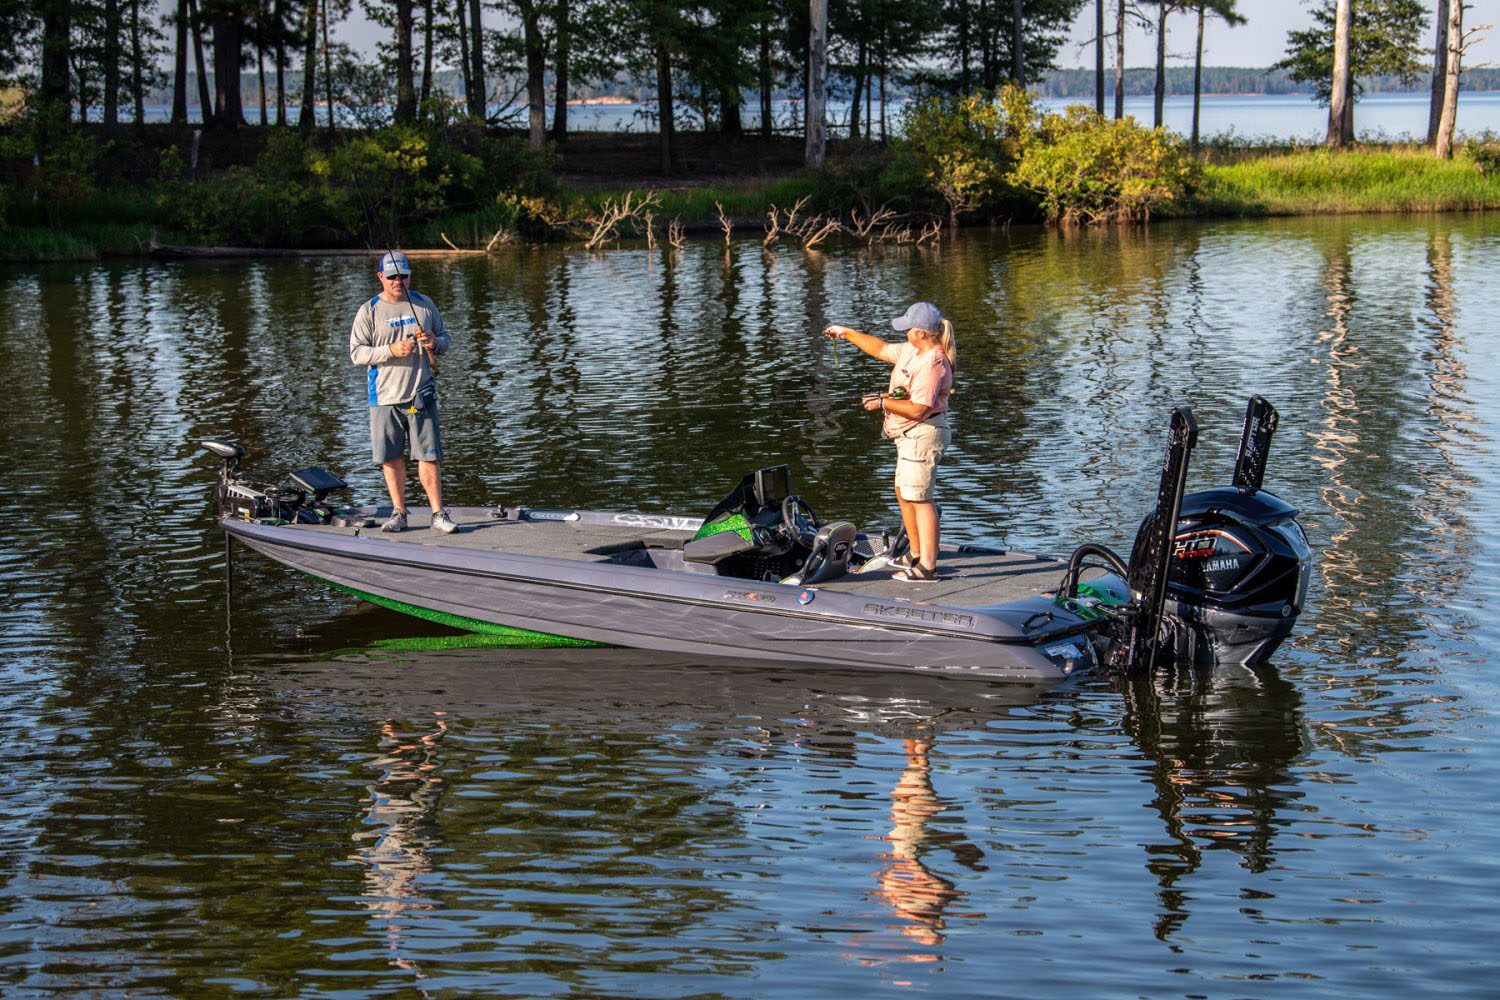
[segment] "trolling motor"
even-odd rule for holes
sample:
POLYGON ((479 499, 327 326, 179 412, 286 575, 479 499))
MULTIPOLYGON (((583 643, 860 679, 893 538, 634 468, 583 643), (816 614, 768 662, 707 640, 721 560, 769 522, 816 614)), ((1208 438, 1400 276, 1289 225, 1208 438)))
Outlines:
POLYGON ((320 468, 312 468, 290 473, 285 482, 276 484, 256 484, 241 478, 239 467, 246 450, 237 443, 216 439, 201 439, 198 444, 221 459, 220 477, 213 494, 219 516, 261 523, 327 524, 341 514, 326 503, 329 493, 349 488, 342 479, 320 468))
POLYGON ((1091 599, 1112 618, 1107 658, 1122 670, 1150 670, 1167 665, 1259 664, 1265 662, 1290 633, 1305 603, 1311 568, 1311 551, 1297 518, 1298 510, 1262 488, 1270 442, 1280 419, 1274 407, 1258 395, 1249 400, 1231 486, 1184 494, 1187 464, 1197 440, 1196 422, 1187 408, 1173 410, 1156 505, 1140 526, 1128 564, 1102 545, 1083 545, 1073 553, 1058 599, 1091 599), (1093 559, 1117 574, 1081 583, 1082 569, 1093 559))

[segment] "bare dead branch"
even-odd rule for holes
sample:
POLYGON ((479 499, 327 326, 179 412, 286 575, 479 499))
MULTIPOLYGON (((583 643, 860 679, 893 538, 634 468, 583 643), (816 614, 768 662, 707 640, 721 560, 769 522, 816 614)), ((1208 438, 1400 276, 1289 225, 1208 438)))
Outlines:
POLYGON ((806 227, 803 233, 803 246, 804 250, 810 251, 830 235, 844 230, 844 226, 836 219, 823 220, 820 216, 811 221, 815 224, 820 223, 815 230, 811 224, 806 227))
POLYGON ((680 217, 674 217, 669 224, 667 237, 670 245, 675 249, 682 249, 685 243, 685 229, 680 217))
POLYGON ((717 211, 719 223, 723 232, 726 245, 730 243, 733 221, 725 213, 721 203, 715 200, 715 206, 717 211))
POLYGON ((634 191, 627 191, 623 198, 610 198, 605 201, 598 215, 584 220, 593 230, 585 242, 585 249, 593 250, 604 243, 617 239, 620 225, 628 220, 633 221, 639 218, 649 209, 659 205, 660 194, 654 190, 638 197, 634 191))

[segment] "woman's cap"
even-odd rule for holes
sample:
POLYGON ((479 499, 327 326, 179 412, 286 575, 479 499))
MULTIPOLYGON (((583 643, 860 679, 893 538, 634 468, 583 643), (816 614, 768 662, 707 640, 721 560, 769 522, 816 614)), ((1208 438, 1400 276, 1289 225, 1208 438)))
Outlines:
POLYGON ((943 316, 941 311, 933 304, 926 302, 917 302, 910 306, 904 315, 891 320, 892 327, 898 331, 905 331, 914 328, 930 331, 935 331, 940 327, 943 316))
POLYGON ((391 277, 397 275, 410 275, 411 271, 408 258, 404 253, 392 251, 382 255, 379 261, 379 274, 383 277, 391 277))

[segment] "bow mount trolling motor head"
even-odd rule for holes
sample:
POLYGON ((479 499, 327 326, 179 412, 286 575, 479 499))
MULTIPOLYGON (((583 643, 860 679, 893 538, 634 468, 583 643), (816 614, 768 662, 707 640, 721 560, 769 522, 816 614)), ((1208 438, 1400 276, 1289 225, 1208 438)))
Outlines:
POLYGON ((336 513, 325 501, 330 493, 349 488, 342 479, 320 468, 312 468, 290 473, 283 483, 264 484, 249 482, 240 475, 240 462, 245 453, 244 447, 238 443, 216 439, 200 439, 199 445, 221 459, 220 478, 213 494, 218 516, 267 523, 329 523, 336 513))

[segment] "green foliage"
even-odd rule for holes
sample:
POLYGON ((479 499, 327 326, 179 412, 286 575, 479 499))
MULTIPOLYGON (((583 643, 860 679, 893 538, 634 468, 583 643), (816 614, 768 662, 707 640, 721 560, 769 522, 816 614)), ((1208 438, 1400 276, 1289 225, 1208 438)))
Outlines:
POLYGON ((202 241, 275 246, 362 244, 373 246, 402 243, 403 237, 440 214, 472 211, 507 200, 548 197, 555 189, 551 154, 532 151, 519 139, 493 139, 465 121, 438 118, 419 125, 394 125, 366 132, 353 132, 327 149, 292 129, 273 129, 253 169, 238 166, 201 181, 167 183, 160 200, 171 224, 202 241))
POLYGON ((6 193, 0 205, 7 215, 28 205, 38 205, 47 225, 55 225, 71 207, 86 202, 97 192, 100 169, 112 152, 110 143, 86 137, 81 129, 66 119, 64 111, 52 111, 36 105, 17 116, 0 136, 0 185, 6 193))
MULTIPOLYGON (((1422 34, 1426 27, 1429 4, 1423 0, 1353 0, 1353 20, 1350 62, 1356 99, 1364 88, 1360 78, 1380 74, 1392 75, 1409 85, 1416 82, 1428 67, 1423 58, 1422 34)), ((1321 0, 1311 13, 1315 21, 1315 27, 1288 33, 1287 56, 1271 68, 1288 70, 1293 81, 1312 84, 1319 103, 1326 106, 1331 96, 1334 40, 1335 0, 1321 0)))
POLYGON ((1019 163, 1011 174, 1011 181, 1040 195, 1042 207, 1050 221, 1068 224, 1148 220, 1152 213, 1181 200, 1192 189, 1197 169, 1181 138, 1161 128, 1147 129, 1130 118, 1116 121, 1098 115, 1091 107, 1071 106, 1062 114, 1046 114, 1034 139, 1026 143, 1019 163))
POLYGON ((1468 143, 1466 149, 1469 156, 1473 159, 1481 173, 1487 176, 1500 177, 1500 142, 1468 143))
POLYGON ((942 198, 952 219, 1003 199, 1010 191, 1007 176, 1036 125, 1030 96, 1020 87, 1006 86, 997 101, 980 93, 956 101, 931 98, 911 102, 904 111, 902 129, 906 137, 898 145, 898 158, 892 169, 896 179, 916 180, 942 198))

